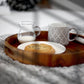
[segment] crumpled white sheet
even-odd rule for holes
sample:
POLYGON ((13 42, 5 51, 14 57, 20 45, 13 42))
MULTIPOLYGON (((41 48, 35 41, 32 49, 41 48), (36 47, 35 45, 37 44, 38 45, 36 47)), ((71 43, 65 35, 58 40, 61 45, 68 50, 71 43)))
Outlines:
POLYGON ((0 40, 0 84, 84 84, 84 64, 77 65, 69 67, 46 67, 40 66, 28 65, 20 63, 17 61, 15 61, 10 58, 6 55, 5 54, 3 50, 4 46, 3 48, 4 39, 8 36, 7 35, 3 38, 2 36, 3 40, 0 40))

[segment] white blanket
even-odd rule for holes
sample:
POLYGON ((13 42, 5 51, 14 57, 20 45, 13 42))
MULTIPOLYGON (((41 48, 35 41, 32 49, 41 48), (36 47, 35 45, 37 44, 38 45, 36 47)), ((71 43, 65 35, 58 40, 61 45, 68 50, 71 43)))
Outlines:
POLYGON ((3 44, 4 44, 4 39, 8 36, 6 35, 1 37, 3 40, 0 40, 0 84, 84 84, 84 64, 77 65, 69 67, 46 67, 40 66, 28 65, 20 63, 17 61, 15 61, 10 58, 6 55, 5 54, 3 50, 4 46, 3 44))

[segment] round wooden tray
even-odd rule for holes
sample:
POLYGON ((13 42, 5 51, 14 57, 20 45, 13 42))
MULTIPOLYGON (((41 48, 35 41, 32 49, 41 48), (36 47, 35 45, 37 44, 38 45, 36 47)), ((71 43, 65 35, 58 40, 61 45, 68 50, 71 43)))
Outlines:
MULTIPOLYGON (((41 53, 29 52, 23 50, 17 49, 17 46, 20 44, 17 38, 17 34, 11 36, 7 38, 6 37, 5 44, 5 53, 14 60, 17 60, 22 63, 27 64, 39 65, 46 66, 54 67, 57 66, 69 66, 79 64, 84 63, 84 45, 79 43, 75 41, 68 43, 70 44, 64 47, 66 47, 66 51, 64 53, 60 54, 45 54, 41 53)), ((40 35, 40 36, 37 37, 36 41, 48 41, 48 32, 46 31, 42 31, 40 35)))

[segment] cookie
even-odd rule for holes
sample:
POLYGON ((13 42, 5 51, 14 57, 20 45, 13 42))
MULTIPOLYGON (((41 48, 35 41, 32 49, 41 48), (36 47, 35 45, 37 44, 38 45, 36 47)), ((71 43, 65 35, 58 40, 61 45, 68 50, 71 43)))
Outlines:
POLYGON ((31 44, 26 46, 24 50, 26 51, 30 51, 40 53, 49 53, 54 54, 55 53, 55 49, 50 45, 41 43, 42 44, 31 44))

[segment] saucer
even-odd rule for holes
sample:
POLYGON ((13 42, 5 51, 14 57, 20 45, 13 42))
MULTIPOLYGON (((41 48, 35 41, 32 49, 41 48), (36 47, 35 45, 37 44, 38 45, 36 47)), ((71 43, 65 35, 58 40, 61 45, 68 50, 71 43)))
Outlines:
POLYGON ((62 44, 53 42, 41 41, 34 41, 32 42, 28 42, 20 44, 17 48, 23 50, 24 50, 27 45, 34 44, 41 44, 41 43, 50 45, 51 46, 55 49, 55 54, 60 54, 66 51, 65 45, 64 47, 62 44))

